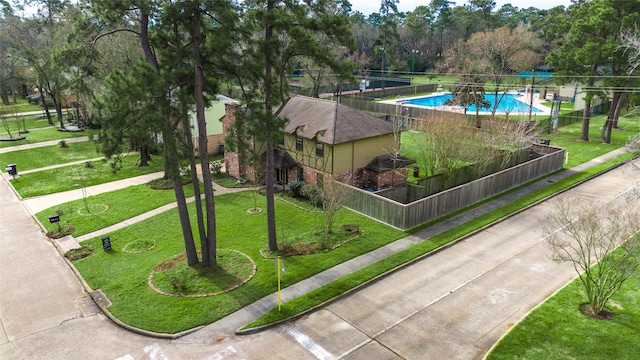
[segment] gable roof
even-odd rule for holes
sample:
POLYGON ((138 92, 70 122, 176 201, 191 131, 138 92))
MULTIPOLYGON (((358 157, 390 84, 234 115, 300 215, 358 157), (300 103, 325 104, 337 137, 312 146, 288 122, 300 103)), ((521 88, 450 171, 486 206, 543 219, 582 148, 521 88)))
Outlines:
POLYGON ((332 101, 302 96, 295 96, 290 99, 281 111, 280 116, 288 118, 288 122, 283 131, 290 134, 296 134, 302 138, 313 139, 329 144, 337 144, 384 135, 398 131, 393 124, 362 111, 354 109, 332 101))

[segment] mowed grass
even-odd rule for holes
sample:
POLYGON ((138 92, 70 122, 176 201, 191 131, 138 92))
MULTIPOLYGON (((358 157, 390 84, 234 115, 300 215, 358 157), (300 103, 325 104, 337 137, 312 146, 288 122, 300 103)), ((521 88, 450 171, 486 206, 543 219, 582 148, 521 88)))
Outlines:
POLYGON ((577 278, 530 313, 503 338, 499 342, 487 356, 489 360, 510 359, 544 360, 553 359, 605 359, 630 360, 640 358, 640 272, 636 271, 612 298, 607 308, 615 314, 611 320, 596 320, 580 313, 579 306, 587 300, 582 285, 577 278))
MULTIPOLYGON (((570 125, 559 128, 557 132, 549 134, 547 133, 540 134, 540 137, 550 139, 552 146, 564 148, 568 151, 568 161, 563 167, 570 168, 624 146, 637 136, 640 131, 640 116, 624 116, 619 119, 619 129, 614 129, 612 132, 611 144, 606 144, 600 137, 602 127, 606 119, 606 115, 599 115, 593 117, 590 122, 589 135, 590 141, 587 142, 580 140, 582 128, 582 122, 574 123, 570 125)), ((419 159, 419 152, 417 148, 415 137, 420 136, 418 132, 410 131, 402 132, 402 139, 401 154, 412 159, 419 159)))
MULTIPOLYGON (((92 232, 124 221, 167 204, 175 202, 176 198, 173 189, 161 190, 152 189, 145 185, 138 185, 100 194, 54 206, 39 212, 36 216, 49 232, 57 228, 57 224, 50 224, 47 217, 60 213, 60 225, 72 225, 75 229, 72 235, 78 237, 92 232)), ((183 186, 185 197, 192 197, 194 193, 193 184, 187 184, 183 186)), ((204 188, 200 183, 201 192, 204 188)))
POLYGON ((0 154, 0 164, 17 164, 18 174, 22 171, 42 168, 53 165, 69 163, 77 161, 95 158, 100 158, 102 155, 97 151, 95 142, 89 141, 84 141, 75 143, 67 143, 68 147, 62 147, 59 145, 55 145, 30 149, 13 151, 0 154))
POLYGON ((38 111, 43 111, 42 106, 38 105, 29 104, 26 99, 17 99, 17 102, 9 105, 4 105, 0 106, 0 113, 10 115, 17 113, 29 112, 38 111))
MULTIPOLYGON (((57 128, 46 128, 42 129, 31 130, 28 134, 22 134, 27 138, 23 140, 13 141, 0 141, 0 148, 6 148, 20 145, 33 144, 53 140, 58 140, 89 136, 98 134, 100 130, 93 130, 89 129, 81 132, 62 132, 57 130, 57 128)), ((18 132, 11 134, 16 136, 18 132)))
MULTIPOLYGON (((33 129, 41 129, 50 126, 47 119, 40 116, 17 116, 19 117, 8 116, 6 119, 6 124, 9 128, 12 135, 17 135, 19 131, 24 129, 25 126, 28 131, 30 131, 33 129)), ((8 136, 8 133, 4 123, 1 123, 0 130, 0 137, 8 136)))
MULTIPOLYGON (((274 260, 261 255, 259 250, 267 248, 266 213, 251 215, 246 210, 254 207, 254 196, 249 192, 216 196, 217 248, 238 250, 250 256, 257 263, 257 273, 249 282, 235 290, 221 295, 197 298, 172 297, 158 294, 146 285, 151 269, 162 261, 184 252, 183 237, 177 222, 178 217, 177 210, 171 210, 147 220, 109 234, 114 251, 106 252, 102 250, 99 237, 82 243, 96 247, 96 255, 73 262, 92 289, 102 289, 113 304, 107 309, 115 316, 126 323, 143 329, 165 333, 174 333, 213 322, 277 290, 277 283, 274 260), (125 253, 121 250, 129 243, 138 240, 155 240, 156 247, 147 252, 136 254, 125 253)), ((350 211, 342 209, 337 214, 336 225, 351 224, 359 226, 365 234, 332 251, 303 256, 284 258, 283 263, 286 270, 282 280, 283 288, 354 257, 400 238, 404 233, 350 211)), ((277 230, 280 241, 311 233, 322 227, 322 217, 307 212, 281 201, 276 201, 277 230)), ((194 205, 189 205, 194 233, 196 228, 194 205)), ((258 197, 258 207, 266 208, 264 197, 258 197)))
MULTIPOLYGON (((92 162, 94 168, 87 168, 84 163, 66 166, 49 170, 41 171, 20 175, 18 178, 10 180, 15 189, 22 198, 26 198, 76 189, 80 190, 81 188, 110 182, 151 173, 158 172, 163 170, 163 161, 158 157, 154 160, 149 162, 149 166, 145 167, 140 167, 136 166, 139 155, 130 155, 122 158, 122 168, 114 173, 110 161, 103 160, 92 162)), ((18 173, 20 174, 21 167, 18 163, 18 173)))
POLYGON ((542 137, 551 139, 551 145, 566 148, 568 152, 568 163, 564 167, 569 168, 585 162, 611 151, 626 145, 635 138, 640 130, 640 116, 629 116, 621 117, 619 121, 619 129, 612 129, 611 144, 606 144, 600 137, 602 128, 606 120, 606 115, 599 115, 591 118, 589 130, 589 141, 587 142, 580 140, 582 129, 582 122, 578 122, 558 129, 557 133, 547 134, 541 134, 542 137))

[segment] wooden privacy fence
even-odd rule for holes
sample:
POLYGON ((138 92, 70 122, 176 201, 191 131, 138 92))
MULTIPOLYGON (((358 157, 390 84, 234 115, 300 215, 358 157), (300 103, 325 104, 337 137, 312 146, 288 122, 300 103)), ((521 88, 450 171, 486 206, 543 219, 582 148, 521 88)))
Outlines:
POLYGON ((534 145, 537 152, 545 155, 527 162, 479 179, 406 204, 401 203, 375 193, 370 192, 341 183, 349 189, 350 193, 344 206, 358 212, 400 229, 407 230, 450 213, 461 209, 538 178, 552 173, 562 168, 565 150, 561 148, 534 145))
POLYGON ((383 190, 376 192, 378 194, 387 198, 406 204, 464 184, 487 176, 499 172, 503 170, 529 161, 534 157, 542 156, 531 147, 530 148, 519 150, 509 155, 504 155, 494 160, 481 163, 472 164, 461 168, 455 171, 450 175, 445 184, 443 176, 441 174, 420 179, 417 184, 406 184, 383 190))

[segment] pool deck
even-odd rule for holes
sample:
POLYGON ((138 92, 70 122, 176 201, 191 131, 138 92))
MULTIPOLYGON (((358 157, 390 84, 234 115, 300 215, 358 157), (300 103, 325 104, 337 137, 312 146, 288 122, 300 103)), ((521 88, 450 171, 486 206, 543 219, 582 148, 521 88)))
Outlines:
MULTIPOLYGON (((424 108, 442 111, 460 113, 464 113, 464 107, 460 106, 426 106, 404 103, 408 100, 436 96, 447 94, 450 92, 437 92, 429 95, 425 95, 409 97, 404 97, 392 100, 385 100, 380 102, 393 105, 400 104, 407 107, 424 108)), ((542 101, 547 101, 534 96, 532 106, 541 111, 532 113, 532 117, 541 116, 551 116, 551 108, 546 106, 542 105, 542 101)), ((515 99, 528 106, 530 105, 531 101, 529 94, 517 92, 511 91, 507 94, 521 94, 515 99)), ((528 111, 523 112, 509 112, 508 115, 529 115, 528 111)), ((491 113, 490 111, 480 111, 479 115, 487 115, 491 113)), ((496 115, 507 115, 507 113, 505 112, 496 111, 496 115)), ((476 111, 468 111, 467 114, 474 114, 476 111)))

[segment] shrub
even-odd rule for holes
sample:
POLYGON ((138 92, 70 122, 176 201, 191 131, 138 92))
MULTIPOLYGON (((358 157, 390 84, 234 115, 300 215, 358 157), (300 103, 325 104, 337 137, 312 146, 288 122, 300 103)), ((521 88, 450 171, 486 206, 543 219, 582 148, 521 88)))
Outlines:
POLYGON ((303 186, 301 192, 303 197, 304 197, 310 201, 314 206, 321 207, 323 202, 322 199, 322 192, 317 186, 308 184, 303 186))
POLYGON ((190 165, 181 165, 179 171, 180 169, 180 176, 183 177, 190 177, 191 175, 191 169, 190 165))
POLYGON ((292 197, 301 197, 303 196, 302 191, 304 184, 302 181, 294 181, 289 184, 289 192, 292 197))
POLYGON ((181 291, 183 292, 187 290, 187 285, 189 277, 189 273, 187 269, 181 269, 174 271, 169 275, 169 281, 174 291, 181 291))
POLYGON ((210 169, 211 173, 217 175, 221 175, 221 171, 225 161, 221 160, 210 161, 210 169))
POLYGON ((59 143, 60 147, 64 148, 68 147, 67 141, 63 139, 59 141, 59 143))
POLYGON ((93 246, 89 245, 84 245, 79 248, 68 250, 64 255, 65 257, 71 261, 73 261, 87 257, 91 255, 95 252, 93 246))

